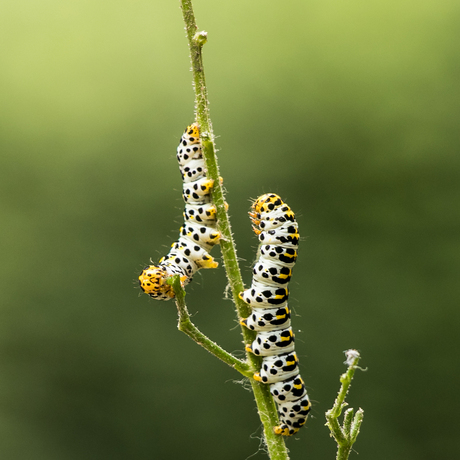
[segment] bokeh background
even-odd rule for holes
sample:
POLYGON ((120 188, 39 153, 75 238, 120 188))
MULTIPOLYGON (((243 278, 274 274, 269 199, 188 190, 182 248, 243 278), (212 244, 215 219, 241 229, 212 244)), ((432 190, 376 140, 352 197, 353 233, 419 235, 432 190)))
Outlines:
MULTIPOLYGON (((460 285, 460 156, 460 3, 456 0, 339 0, 230 1, 195 0, 198 25, 209 33, 205 65, 220 164, 245 281, 249 283, 257 242, 247 217, 250 200, 267 191, 279 193, 296 213, 303 239, 290 290, 298 353, 314 407, 306 429, 288 443, 292 459, 335 459, 335 446, 324 424, 324 413, 335 399, 346 348, 359 348, 366 372, 357 372, 349 399, 351 407, 365 409, 364 425, 355 447, 361 458, 404 460, 452 459, 458 455, 458 341, 460 285)), ((175 149, 182 130, 193 120, 193 96, 188 52, 178 0, 4 1, 0 10, 0 160, 1 180, 0 455, 6 459, 54 460, 93 459, 228 459, 267 458, 260 443, 261 429, 252 396, 242 378, 177 331, 175 304, 157 302, 138 292, 137 275, 150 258, 157 260, 177 237, 183 205, 175 149)), ((224 298, 226 282, 223 270, 200 272, 188 290, 187 302, 199 328, 240 357, 243 349, 232 303, 224 298)))

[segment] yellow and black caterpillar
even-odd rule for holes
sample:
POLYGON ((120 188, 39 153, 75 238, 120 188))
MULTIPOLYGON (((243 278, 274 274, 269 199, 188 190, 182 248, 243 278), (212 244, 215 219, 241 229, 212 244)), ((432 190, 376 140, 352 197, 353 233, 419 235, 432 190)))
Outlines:
POLYGON ((195 123, 187 127, 181 138, 177 151, 177 158, 183 181, 183 198, 185 202, 184 217, 184 223, 180 230, 179 239, 173 243, 168 254, 161 259, 157 265, 150 265, 144 268, 139 277, 139 282, 143 291, 155 299, 168 300, 174 297, 173 287, 166 283, 167 278, 175 274, 179 274, 183 286, 189 283, 196 272, 202 268, 216 268, 218 264, 209 253, 212 247, 219 242, 221 235, 217 229, 216 208, 211 202, 210 194, 215 182, 206 176, 205 161, 203 157, 198 124, 195 123))
POLYGON ((292 436, 305 424, 311 405, 302 379, 299 374, 299 365, 297 356, 294 350, 294 336, 291 326, 290 311, 287 304, 289 293, 287 288, 297 256, 297 248, 299 240, 298 226, 293 211, 275 194, 264 194, 255 201, 249 214, 253 224, 253 228, 259 239, 260 243, 258 258, 253 268, 253 278, 251 287, 240 294, 240 298, 250 305, 252 313, 249 317, 240 320, 241 324, 252 330, 257 331, 256 339, 250 344, 246 345, 246 350, 263 357, 262 366, 259 373, 254 374, 254 379, 270 385, 270 391, 278 405, 280 425, 275 428, 275 433, 286 436, 292 436))

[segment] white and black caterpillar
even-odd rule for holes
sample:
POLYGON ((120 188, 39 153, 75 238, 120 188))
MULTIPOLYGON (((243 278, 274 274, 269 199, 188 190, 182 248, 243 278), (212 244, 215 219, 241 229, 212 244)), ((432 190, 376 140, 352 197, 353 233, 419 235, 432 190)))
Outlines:
POLYGON ((157 265, 148 265, 139 276, 139 282, 143 291, 155 299, 168 300, 174 297, 174 292, 171 286, 166 282, 167 278, 175 274, 179 274, 183 286, 189 283, 196 272, 202 268, 216 268, 218 264, 209 253, 212 247, 219 242, 221 235, 216 226, 216 208, 211 202, 210 194, 215 181, 206 176, 205 161, 203 157, 198 124, 195 123, 187 127, 181 138, 177 151, 177 158, 183 182, 183 198, 185 202, 184 217, 184 223, 180 230, 179 239, 173 243, 168 254, 161 259, 157 265))
POLYGON ((253 278, 251 287, 240 294, 240 298, 250 305, 253 314, 239 322, 257 333, 256 339, 250 344, 246 345, 246 350, 263 357, 262 366, 259 373, 254 374, 254 379, 270 385, 270 391, 278 405, 280 425, 275 428, 275 433, 286 436, 292 436, 305 424, 311 405, 302 379, 299 374, 299 364, 294 348, 294 336, 291 326, 290 312, 287 303, 289 293, 287 288, 297 256, 297 248, 299 240, 298 226, 293 211, 275 194, 264 194, 255 201, 249 214, 253 223, 253 228, 260 241, 258 259, 253 268, 253 278))

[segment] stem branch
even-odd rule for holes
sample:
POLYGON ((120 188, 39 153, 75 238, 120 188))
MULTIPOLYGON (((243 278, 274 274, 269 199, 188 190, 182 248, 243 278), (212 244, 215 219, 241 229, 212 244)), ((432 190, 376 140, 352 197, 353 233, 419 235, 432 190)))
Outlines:
POLYGON ((340 416, 343 409, 348 404, 344 401, 348 391, 360 358, 360 354, 355 350, 347 350, 345 353, 347 357, 346 363, 348 366, 347 372, 341 375, 340 380, 342 384, 337 397, 332 408, 326 412, 326 417, 327 421, 326 426, 328 426, 331 432, 331 436, 336 440, 338 447, 336 460, 347 460, 351 451, 352 446, 358 436, 364 413, 361 408, 357 411, 353 419, 353 408, 345 410, 343 426, 341 427, 338 421, 338 417, 340 416))
POLYGON ((215 356, 248 378, 252 377, 252 373, 249 368, 248 364, 233 356, 207 337, 191 322, 189 313, 185 301, 185 292, 180 283, 180 279, 179 275, 175 275, 170 277, 167 282, 172 285, 175 295, 176 306, 177 306, 179 316, 178 325, 178 329, 188 335, 193 340, 215 356))
MULTIPOLYGON (((251 312, 250 307, 237 296, 244 290, 244 286, 237 258, 235 244, 232 237, 232 233, 218 167, 211 121, 209 115, 209 107, 202 55, 202 48, 207 40, 207 32, 198 32, 191 0, 181 0, 181 6, 190 50, 195 96, 196 121, 200 127, 200 136, 202 144, 203 155, 205 159, 208 178, 215 180, 211 198, 217 209, 218 228, 222 235, 220 243, 223 260, 234 303, 239 317, 246 318, 251 312)), ((278 424, 278 417, 276 407, 267 385, 262 384, 250 378, 260 418, 263 424, 266 443, 269 455, 272 460, 288 460, 289 458, 283 437, 275 434, 273 430, 278 424)), ((261 367, 261 359, 252 354, 247 352, 247 359, 248 367, 252 373, 261 367)), ((245 344, 250 343, 255 339, 255 333, 242 326, 241 330, 245 344)))

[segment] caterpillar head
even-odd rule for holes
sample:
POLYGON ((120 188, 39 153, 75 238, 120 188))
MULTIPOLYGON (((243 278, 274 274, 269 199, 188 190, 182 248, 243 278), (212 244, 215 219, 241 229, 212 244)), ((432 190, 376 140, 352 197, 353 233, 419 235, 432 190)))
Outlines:
MULTIPOLYGON (((270 221, 281 219, 279 223, 273 226, 277 226, 287 219, 290 220, 294 220, 294 214, 278 195, 271 193, 263 195, 256 199, 251 208, 249 215, 255 227, 259 227, 262 220, 267 219, 270 221)), ((264 225, 263 224, 260 230, 263 230, 264 225)), ((258 233, 255 228, 256 233, 258 233)))
MULTIPOLYGON (((166 267, 161 265, 152 265, 146 267, 141 273, 139 277, 139 283, 142 290, 153 298, 160 300, 169 300, 175 296, 172 286, 167 283, 168 276, 171 276, 166 267)), ((185 276, 180 276, 181 284, 188 278, 185 276)))
POLYGON ((267 212, 272 211, 283 204, 282 199, 277 195, 272 193, 268 193, 263 195, 256 199, 252 206, 252 211, 259 214, 267 212))

